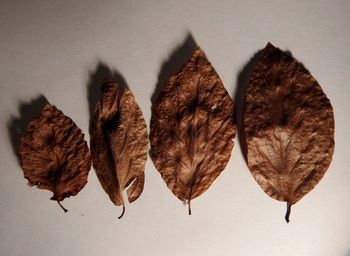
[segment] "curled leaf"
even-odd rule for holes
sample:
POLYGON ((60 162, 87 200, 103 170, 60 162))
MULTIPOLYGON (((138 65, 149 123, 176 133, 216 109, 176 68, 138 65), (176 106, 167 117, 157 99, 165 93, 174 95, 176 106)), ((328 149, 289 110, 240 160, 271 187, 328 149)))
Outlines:
POLYGON ((58 203, 68 197, 76 195, 86 184, 91 160, 88 147, 82 132, 70 118, 66 116, 54 106, 47 104, 43 109, 39 115, 30 122, 26 131, 21 139, 19 151, 24 177, 29 180, 28 185, 35 185, 39 188, 49 190, 53 192, 52 200, 56 200, 58 203))
POLYGON ((103 188, 115 205, 123 205, 123 212, 120 217, 124 214, 125 206, 125 201, 123 197, 123 192, 127 187, 127 196, 130 203, 136 200, 142 192, 144 184, 144 170, 147 157, 147 146, 148 142, 147 133, 147 128, 144 120, 143 115, 132 94, 127 88, 123 88, 116 83, 110 82, 106 82, 101 86, 102 98, 96 105, 94 117, 90 127, 91 144, 91 151, 94 168, 103 188))
POLYGON ((250 78, 246 93, 244 117, 244 129, 246 138, 248 166, 255 179, 264 191, 274 199, 287 202, 287 208, 286 221, 289 221, 290 208, 314 187, 324 175, 330 164, 334 149, 334 120, 332 106, 318 83, 304 67, 291 56, 269 43, 264 50, 263 54, 250 78))
POLYGON ((188 200, 189 206, 189 214, 191 214, 190 201, 199 196, 209 188, 212 183, 224 169, 230 157, 233 146, 233 139, 235 135, 235 128, 233 122, 233 103, 222 82, 202 51, 198 48, 193 54, 190 60, 183 66, 179 72, 171 77, 164 86, 153 108, 152 114, 150 139, 152 150, 152 158, 157 169, 173 194, 181 200, 188 200))

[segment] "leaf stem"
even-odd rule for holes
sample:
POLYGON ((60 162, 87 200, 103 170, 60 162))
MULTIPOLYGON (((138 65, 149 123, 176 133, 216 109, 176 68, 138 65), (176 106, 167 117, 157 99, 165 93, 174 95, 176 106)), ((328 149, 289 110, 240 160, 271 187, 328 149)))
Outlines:
POLYGON ((65 208, 63 206, 60 202, 60 201, 57 200, 58 205, 63 209, 65 213, 69 211, 65 208))
POLYGON ((125 204, 123 203, 122 207, 123 205, 123 207, 121 215, 117 218, 120 219, 123 217, 123 216, 125 212, 125 204))
POLYGON ((188 214, 191 215, 191 200, 188 200, 188 214))
POLYGON ((287 209, 285 217, 286 222, 289 223, 289 218, 291 211, 291 205, 288 201, 287 204, 287 209))

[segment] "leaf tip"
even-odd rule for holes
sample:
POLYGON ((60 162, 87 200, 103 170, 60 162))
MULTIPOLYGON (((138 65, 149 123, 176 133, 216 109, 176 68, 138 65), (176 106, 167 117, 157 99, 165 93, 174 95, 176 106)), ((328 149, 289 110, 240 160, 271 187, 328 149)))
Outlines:
POLYGON ((268 42, 266 46, 267 47, 271 47, 275 48, 273 44, 269 41, 268 42))

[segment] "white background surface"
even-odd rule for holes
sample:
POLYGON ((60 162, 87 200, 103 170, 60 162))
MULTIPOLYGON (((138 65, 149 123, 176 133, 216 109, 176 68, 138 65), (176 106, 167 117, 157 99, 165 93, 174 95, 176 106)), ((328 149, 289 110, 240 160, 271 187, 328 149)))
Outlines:
MULTIPOLYGON (((318 255, 350 256, 350 159, 349 154, 350 68, 350 1, 129 1, 1 1, 0 12, 0 110, 0 155, 1 167, 0 190, 0 255, 6 255, 192 255, 318 255), (28 104, 42 95, 73 119, 88 137, 89 112, 88 85, 100 83, 106 66, 119 72, 125 79, 143 111, 148 127, 151 114, 151 100, 162 68, 177 48, 182 45, 190 33, 205 52, 222 79, 230 95, 234 97, 239 75, 253 55, 269 41, 284 50, 288 50, 312 72, 333 104, 336 121, 336 146, 333 161, 326 175, 316 188, 293 207, 289 225, 284 222, 285 204, 269 198, 260 188, 251 175, 242 156, 240 148, 236 142, 229 164, 207 192, 192 202, 192 216, 187 216, 187 208, 169 191, 149 158, 146 167, 146 181, 143 195, 134 203, 128 206, 123 220, 116 220, 122 210, 111 203, 92 170, 86 187, 77 196, 64 200, 63 205, 70 210, 65 214, 54 201, 49 201, 52 193, 27 186, 13 150, 13 136, 34 111, 28 104)), ((181 50, 166 66, 164 75, 177 68, 184 59, 181 50)))

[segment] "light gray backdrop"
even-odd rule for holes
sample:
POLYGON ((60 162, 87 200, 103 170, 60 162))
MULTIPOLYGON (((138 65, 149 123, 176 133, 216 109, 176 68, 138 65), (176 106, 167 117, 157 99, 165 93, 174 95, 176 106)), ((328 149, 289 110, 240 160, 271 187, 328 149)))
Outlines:
POLYGON ((307 256, 350 255, 350 158, 349 154, 350 68, 350 1, 155 1, 34 1, 14 1, 1 1, 0 10, 0 159, 1 163, 0 184, 0 255, 171 255, 250 255, 290 255, 307 256), (18 136, 26 123, 46 100, 41 95, 74 120, 88 138, 89 102, 93 101, 95 92, 104 75, 114 70, 120 73, 118 79, 123 78, 133 92, 144 114, 148 127, 151 114, 151 98, 157 86, 181 65, 196 43, 203 49, 222 79, 230 95, 237 98, 236 88, 245 82, 251 66, 248 61, 269 41, 284 50, 288 50, 312 72, 333 104, 336 121, 336 146, 333 161, 325 177, 314 190, 293 207, 289 225, 284 222, 285 204, 269 198, 260 188, 251 175, 242 156, 240 148, 236 142, 229 165, 205 194, 192 202, 192 216, 188 216, 186 206, 171 194, 149 158, 147 162, 145 190, 139 200, 128 206, 123 220, 116 220, 122 209, 113 206, 91 169, 88 183, 78 196, 67 199, 62 203, 70 210, 66 215, 50 197, 50 192, 28 187, 13 150, 18 142, 18 136))

